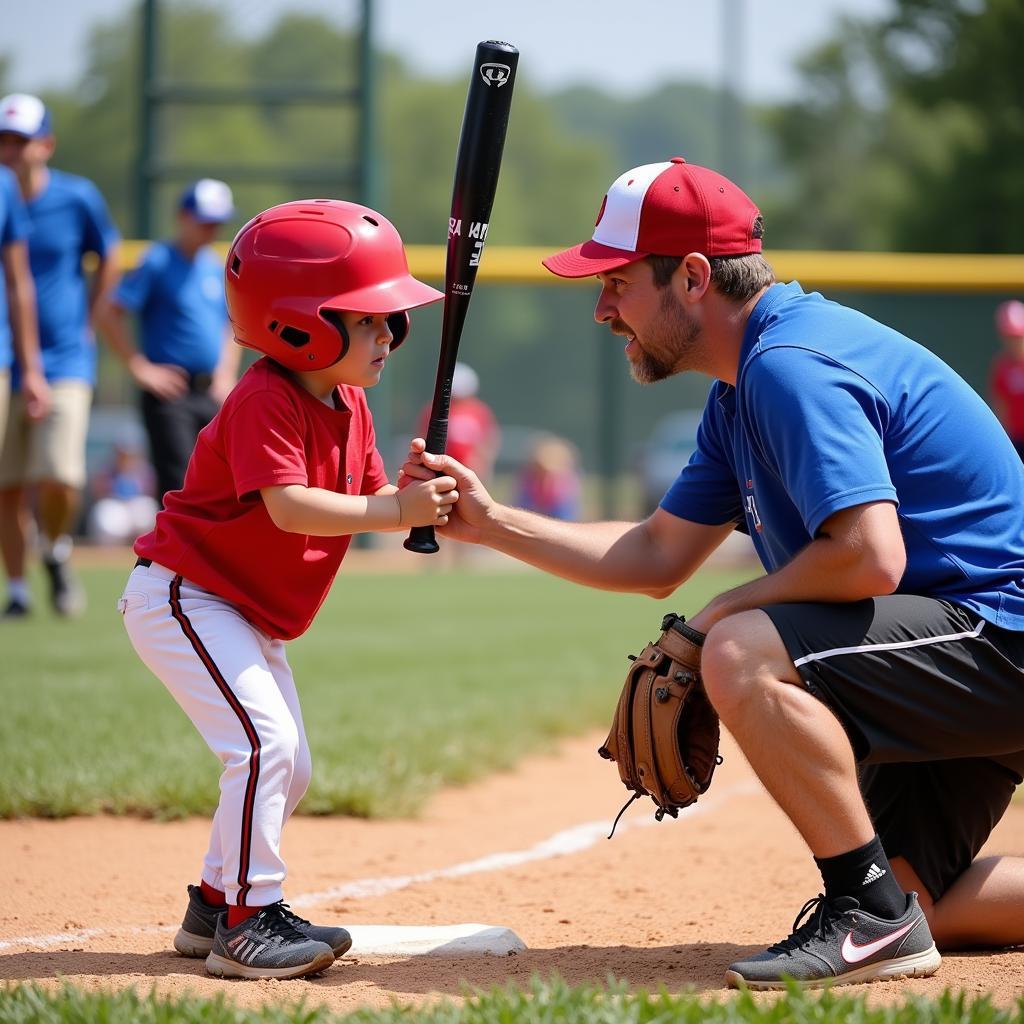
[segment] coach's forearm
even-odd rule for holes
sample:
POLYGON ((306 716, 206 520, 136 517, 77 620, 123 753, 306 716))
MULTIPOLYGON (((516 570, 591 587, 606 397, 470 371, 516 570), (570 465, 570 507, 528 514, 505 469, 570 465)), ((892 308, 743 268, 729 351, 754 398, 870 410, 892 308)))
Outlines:
POLYGON ((694 627, 706 632, 714 623, 730 615, 771 604, 802 602, 845 603, 891 594, 897 588, 902 571, 889 570, 875 560, 841 542, 828 537, 821 537, 810 543, 790 562, 778 570, 717 596, 692 622, 694 627))
POLYGON ((401 513, 396 494, 358 495, 340 494, 324 489, 307 487, 295 484, 261 489, 261 494, 271 519, 278 528, 286 532, 317 536, 339 536, 390 529, 400 526, 401 513))
POLYGON ((669 580, 659 564, 658 550, 644 523, 616 522, 575 523, 552 519, 524 510, 501 505, 494 505, 486 527, 481 530, 481 543, 564 579, 595 588, 621 592, 660 594, 669 580))

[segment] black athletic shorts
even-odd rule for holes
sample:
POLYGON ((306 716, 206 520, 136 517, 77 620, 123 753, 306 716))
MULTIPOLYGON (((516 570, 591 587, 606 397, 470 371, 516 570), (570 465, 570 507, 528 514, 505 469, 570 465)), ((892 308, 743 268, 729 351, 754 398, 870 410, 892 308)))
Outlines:
POLYGON ((968 867, 1003 814, 1024 773, 1024 633, 996 627, 969 610, 946 601, 911 595, 894 595, 847 604, 794 603, 765 606, 809 692, 828 705, 843 724, 859 764, 862 793, 888 857, 903 856, 912 865, 933 898, 937 900, 968 867))

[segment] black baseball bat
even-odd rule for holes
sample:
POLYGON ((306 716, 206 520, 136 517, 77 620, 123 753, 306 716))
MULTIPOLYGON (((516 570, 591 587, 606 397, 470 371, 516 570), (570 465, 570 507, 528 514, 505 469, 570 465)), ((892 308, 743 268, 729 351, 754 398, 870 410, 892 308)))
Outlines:
MULTIPOLYGON (((469 88, 456 159, 446 258, 444 306, 439 359, 425 448, 432 454, 445 453, 452 382, 463 328, 486 238, 503 151, 519 54, 517 48, 505 42, 490 40, 478 43, 469 88)), ((407 550, 434 554, 438 549, 433 526, 413 527, 403 545, 407 550)))

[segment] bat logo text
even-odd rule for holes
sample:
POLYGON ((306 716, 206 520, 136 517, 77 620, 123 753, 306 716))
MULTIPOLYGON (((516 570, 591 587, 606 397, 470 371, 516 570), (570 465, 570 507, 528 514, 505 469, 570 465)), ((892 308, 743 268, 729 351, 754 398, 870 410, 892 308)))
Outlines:
MULTIPOLYGON (((468 238, 480 239, 481 243, 486 240, 489 222, 482 222, 470 221, 466 234, 468 238)), ((457 236, 461 236, 463 232, 463 221, 459 218, 449 218, 449 224, 448 235, 449 239, 457 236)))
POLYGON ((486 63, 480 66, 480 74, 487 85, 495 85, 499 88, 509 81, 511 74, 511 70, 508 65, 497 63, 486 63))

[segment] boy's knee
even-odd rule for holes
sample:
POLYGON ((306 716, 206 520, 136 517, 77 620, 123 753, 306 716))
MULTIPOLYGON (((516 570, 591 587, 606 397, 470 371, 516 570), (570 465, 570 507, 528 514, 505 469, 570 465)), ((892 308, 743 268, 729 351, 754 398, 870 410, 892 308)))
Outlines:
POLYGON ((291 783, 289 790, 289 804, 297 804, 308 788, 312 777, 312 761, 308 746, 301 746, 294 761, 291 783))

